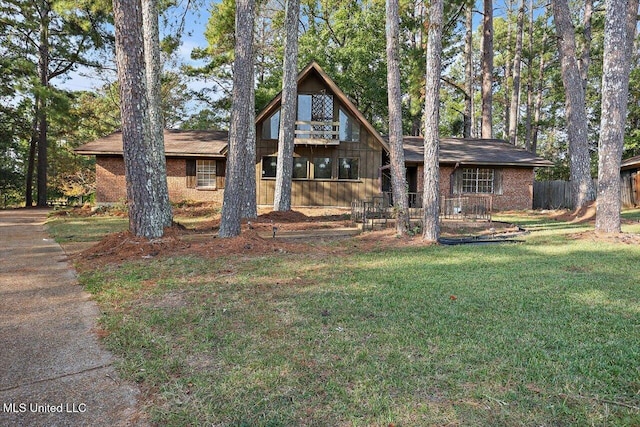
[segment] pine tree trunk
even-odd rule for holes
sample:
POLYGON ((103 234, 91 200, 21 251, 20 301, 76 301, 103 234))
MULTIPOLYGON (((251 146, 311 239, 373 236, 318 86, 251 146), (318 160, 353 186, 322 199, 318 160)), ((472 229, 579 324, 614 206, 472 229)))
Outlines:
POLYGON ((511 21, 513 2, 512 0, 508 0, 506 3, 506 9, 507 37, 505 53, 504 70, 504 77, 503 82, 500 86, 503 88, 504 95, 502 100, 503 102, 503 110, 504 118, 503 135, 500 137, 507 140, 509 134, 510 112, 511 89, 513 85, 513 80, 512 76, 513 68, 513 56, 512 39, 513 29, 511 21))
POLYGON ((583 31, 584 43, 580 63, 579 63, 582 81, 583 90, 586 94, 588 79, 588 71, 590 66, 591 60, 590 54, 591 50, 592 35, 591 26, 593 7, 593 0, 585 0, 585 7, 583 19, 583 31))
POLYGON ((295 127, 297 112, 297 67, 298 45, 299 5, 299 0, 286 0, 285 21, 285 52, 283 62, 283 86, 281 100, 280 122, 278 148, 276 179, 274 197, 274 211, 291 211, 291 196, 295 127))
POLYGON ((150 239, 161 237, 164 231, 162 214, 160 210, 155 178, 157 164, 153 161, 150 122, 148 113, 147 84, 145 69, 142 6, 140 1, 114 0, 113 4, 116 41, 116 58, 120 88, 123 146, 129 215, 129 228, 134 235, 150 239))
MULTIPOLYGON (((543 94, 544 78, 546 66, 545 55, 548 38, 548 32, 544 30, 543 37, 541 44, 542 46, 542 53, 541 51, 538 72, 538 79, 536 87, 536 95, 534 103, 534 111, 531 135, 531 139, 530 152, 537 153, 537 145, 543 98, 543 94)), ((545 18, 548 13, 548 8, 545 12, 545 18)))
POLYGON ((590 158, 588 138, 587 134, 588 126, 585 104, 585 95, 582 84, 582 80, 576 54, 575 32, 572 24, 567 0, 552 0, 552 5, 557 36, 562 78, 566 97, 565 104, 570 163, 570 176, 573 208, 577 209, 585 205, 596 197, 590 171, 590 158))
POLYGON ((225 188, 219 236, 223 238, 239 236, 241 232, 242 205, 245 200, 243 193, 246 180, 245 176, 247 169, 243 163, 246 161, 248 140, 251 134, 250 129, 255 123, 250 122, 254 108, 252 104, 253 76, 253 42, 254 10, 255 4, 254 0, 237 0, 236 5, 236 33, 235 56, 233 67, 233 88, 226 176, 225 181, 225 188))
POLYGON ((244 198, 241 215, 242 219, 253 219, 257 218, 256 178, 256 138, 255 115, 255 92, 254 88, 255 80, 255 71, 252 66, 250 80, 250 104, 248 123, 249 123, 247 143, 245 144, 244 155, 245 159, 244 164, 245 169, 244 174, 243 194, 244 198))
POLYGON ((48 142, 48 131, 47 102, 48 94, 46 89, 49 87, 49 31, 50 19, 49 15, 51 5, 47 2, 43 2, 40 9, 40 29, 39 52, 39 66, 38 71, 41 88, 45 93, 39 96, 38 116, 37 179, 37 206, 43 207, 47 206, 47 196, 48 142))
POLYGON ((520 93, 521 67, 523 43, 524 13, 525 6, 524 4, 524 0, 520 0, 520 4, 517 18, 516 39, 516 43, 513 62, 513 85, 510 106, 508 134, 510 143, 516 146, 517 140, 517 132, 519 107, 520 93))
POLYGON ((464 114, 464 129, 463 134, 464 138, 471 138, 473 133, 473 82, 474 78, 473 69, 473 7, 471 4, 467 4, 465 14, 465 43, 464 47, 465 67, 465 93, 466 91, 464 114))
POLYGON ((493 72, 493 0, 484 0, 483 32, 482 67, 482 113, 481 138, 493 138, 492 113, 493 94, 492 96, 493 72))
POLYGON ((161 99, 161 64, 158 19, 158 7, 157 0, 142 0, 144 45, 150 120, 151 130, 151 149, 150 153, 153 157, 153 162, 157 165, 154 177, 156 190, 158 194, 163 223, 165 227, 171 226, 173 222, 172 209, 169 199, 166 168, 166 161, 164 145, 164 121, 162 116, 161 99))
POLYGON ((35 169, 36 155, 38 140, 38 129, 39 107, 40 104, 38 95, 36 93, 34 101, 34 113, 32 125, 28 159, 27 164, 26 186, 25 197, 26 195, 25 207, 33 207, 33 181, 35 169))
POLYGON ((531 151, 532 134, 533 126, 532 127, 534 96, 533 92, 534 82, 533 70, 534 58, 534 0, 529 0, 529 12, 528 35, 528 47, 527 70, 527 100, 526 107, 525 130, 525 150, 531 151))
POLYGON ((605 0, 606 9, 603 62, 601 124, 600 128, 598 176, 598 193, 596 213, 596 231, 608 233, 617 233, 621 232, 620 219, 621 201, 620 170, 621 158, 623 149, 628 97, 629 75, 638 8, 638 0, 605 0))
POLYGON ((443 9, 443 0, 432 0, 430 8, 429 32, 427 42, 425 89, 424 158, 423 221, 423 240, 436 243, 440 236, 439 217, 439 133, 438 129, 439 121, 439 111, 442 43, 443 9))
POLYGON ((399 0, 386 0, 386 42, 388 97, 389 117, 389 139, 393 203, 396 213, 396 231, 398 235, 405 235, 409 227, 409 220, 408 201, 403 138, 402 115, 402 93, 400 84, 399 31, 400 20, 399 13, 399 0))

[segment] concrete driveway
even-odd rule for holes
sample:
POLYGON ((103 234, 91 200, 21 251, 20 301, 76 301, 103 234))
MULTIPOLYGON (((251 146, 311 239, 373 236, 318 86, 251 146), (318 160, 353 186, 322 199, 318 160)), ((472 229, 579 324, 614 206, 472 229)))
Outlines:
POLYGON ((147 424, 136 405, 139 392, 136 387, 119 379, 112 365, 115 358, 100 345, 93 330, 99 313, 96 305, 77 283, 74 271, 66 261, 66 255, 58 244, 47 236, 44 225, 48 210, 34 209, 0 210, 0 426, 135 426, 147 424))

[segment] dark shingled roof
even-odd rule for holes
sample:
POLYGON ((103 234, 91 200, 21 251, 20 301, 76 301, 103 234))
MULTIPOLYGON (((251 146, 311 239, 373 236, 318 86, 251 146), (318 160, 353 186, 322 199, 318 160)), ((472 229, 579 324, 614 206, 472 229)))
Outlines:
MULTIPOLYGON (((165 152, 167 157, 225 157, 228 140, 228 132, 224 131, 209 131, 165 130, 164 134, 165 152)), ((88 155, 123 155, 122 136, 122 132, 116 132, 107 136, 80 146, 74 150, 77 154, 88 155)))
MULTIPOLYGON (((440 138, 439 159, 440 164, 482 165, 536 167, 552 166, 554 164, 523 149, 514 146, 503 140, 491 139, 472 139, 450 138, 440 138)), ((424 141, 423 137, 404 136, 404 145, 405 161, 409 163, 423 163, 424 141)))
MULTIPOLYGON (((447 164, 510 166, 537 167, 551 166, 552 162, 541 158, 523 149, 515 147, 503 140, 442 138, 440 142, 440 164, 447 164)), ((206 131, 164 130, 165 150, 167 157, 225 157, 228 143, 228 131, 206 131)), ((86 155, 122 155, 122 132, 116 132, 112 134, 81 146, 74 150, 77 154, 86 155)), ((423 163, 423 137, 404 136, 404 142, 405 162, 410 163, 423 163)))
POLYGON ((639 168, 640 168, 640 156, 635 156, 630 158, 622 160, 621 165, 621 169, 624 170, 639 168))

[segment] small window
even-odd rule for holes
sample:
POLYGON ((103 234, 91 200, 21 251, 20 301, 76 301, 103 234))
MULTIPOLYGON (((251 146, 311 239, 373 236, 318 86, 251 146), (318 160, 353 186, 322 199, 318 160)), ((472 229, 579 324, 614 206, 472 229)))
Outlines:
POLYGON ((216 188, 216 160, 196 160, 196 187, 205 188, 216 188))
POLYGON ((313 159, 314 167, 314 179, 332 179, 332 159, 329 157, 322 157, 313 159))
POLYGON ((280 110, 277 110, 276 112, 263 122, 262 127, 262 139, 273 139, 277 141, 279 133, 280 115, 280 110))
POLYGON ((339 111, 339 137, 341 141, 354 142, 358 142, 360 138, 359 131, 359 123, 351 116, 347 113, 341 108, 339 111))
POLYGON ((277 160, 277 156, 265 156, 262 160, 262 178, 276 178, 277 160))
POLYGON ((308 157, 294 157, 293 162, 292 179, 308 179, 308 157))
POLYGON ((339 158, 338 179, 345 180, 355 180, 359 179, 359 159, 355 158, 339 158))
POLYGON ((494 192, 494 170, 486 168, 465 168, 462 172, 462 193, 485 193, 489 194, 494 192))

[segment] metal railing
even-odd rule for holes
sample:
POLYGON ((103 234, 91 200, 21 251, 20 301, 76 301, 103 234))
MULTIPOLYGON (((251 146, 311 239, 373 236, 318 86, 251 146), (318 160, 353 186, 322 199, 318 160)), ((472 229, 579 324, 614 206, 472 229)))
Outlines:
POLYGON ((442 199, 440 217, 446 219, 461 219, 484 220, 491 220, 492 204, 492 197, 487 195, 466 195, 455 197, 442 199))
MULTIPOLYGON (((441 197, 440 214, 441 218, 448 219, 480 219, 491 220, 492 204, 492 197, 489 195, 462 195, 454 197, 441 197)), ((422 193, 410 193, 408 195, 408 199, 411 216, 415 216, 415 212, 422 209, 423 205, 422 200, 422 193)), ((393 197, 391 192, 384 192, 383 195, 388 207, 393 207, 393 197)))

